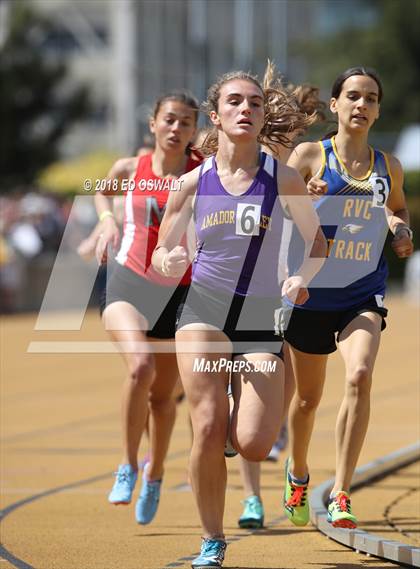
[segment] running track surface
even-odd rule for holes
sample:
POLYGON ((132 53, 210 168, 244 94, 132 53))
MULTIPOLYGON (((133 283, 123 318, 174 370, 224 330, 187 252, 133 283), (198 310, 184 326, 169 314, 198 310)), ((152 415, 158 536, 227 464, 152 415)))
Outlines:
MULTIPOLYGON (((193 497, 185 482, 190 438, 185 402, 181 405, 168 458, 160 507, 155 521, 149 526, 138 526, 134 520, 134 504, 127 507, 114 507, 107 504, 106 496, 112 484, 112 473, 120 459, 119 399, 124 367, 117 354, 30 354, 26 352, 29 342, 64 341, 103 341, 107 339, 96 312, 87 313, 81 332, 34 332, 35 315, 3 318, 1 326, 1 365, 2 387, 1 419, 2 457, 1 464, 3 523, 0 569, 16 567, 20 569, 156 569, 190 566, 189 558, 198 551, 201 532, 193 497)), ((360 555, 326 538, 310 526, 304 529, 295 528, 285 520, 281 506, 284 455, 278 464, 264 463, 262 483, 267 529, 257 532, 238 530, 236 523, 241 511, 243 498, 237 459, 230 459, 225 518, 226 536, 232 539, 226 555, 224 569, 324 569, 383 568, 396 566, 385 561, 360 555)), ((370 427, 359 465, 412 443, 419 438, 419 313, 418 308, 395 296, 388 299, 390 312, 375 371, 370 427)), ((353 494, 353 506, 361 528, 401 542, 419 546, 419 467, 417 463, 353 494)), ((330 358, 324 396, 317 418, 310 455, 311 481, 313 487, 331 477, 334 470, 334 422, 343 389, 343 368, 339 355, 330 358)))

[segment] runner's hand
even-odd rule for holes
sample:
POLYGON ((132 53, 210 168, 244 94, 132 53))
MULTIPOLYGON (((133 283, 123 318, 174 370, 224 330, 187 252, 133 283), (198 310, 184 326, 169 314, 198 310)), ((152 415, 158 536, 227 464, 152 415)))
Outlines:
POLYGON ((307 184, 307 188, 308 192, 313 200, 315 201, 319 199, 325 195, 328 191, 328 187, 327 182, 316 176, 314 176, 309 180, 307 184))
POLYGON ((289 300, 295 304, 300 305, 304 304, 309 298, 309 294, 302 277, 298 276, 293 276, 286 279, 283 284, 282 289, 282 296, 286 296, 289 300))
POLYGON ((183 275, 187 269, 189 263, 188 256, 187 252, 185 248, 181 246, 177 246, 169 252, 163 257, 162 264, 162 271, 165 276, 172 277, 179 277, 183 275))
POLYGON ((398 231, 392 240, 391 246, 395 254, 400 258, 405 258, 410 256, 413 252, 413 243, 407 231, 403 228, 398 231))
POLYGON ((120 240, 120 236, 118 228, 113 218, 107 218, 103 223, 104 225, 103 230, 100 234, 97 241, 95 253, 96 258, 99 265, 107 263, 108 253, 108 247, 110 245, 115 253, 118 249, 120 240))

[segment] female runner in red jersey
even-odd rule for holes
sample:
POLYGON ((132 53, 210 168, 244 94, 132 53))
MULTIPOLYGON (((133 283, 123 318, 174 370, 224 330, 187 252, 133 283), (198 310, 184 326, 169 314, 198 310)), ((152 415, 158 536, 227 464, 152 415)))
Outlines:
MULTIPOLYGON (((186 92, 165 94, 156 103, 149 127, 155 138, 155 149, 145 156, 119 159, 111 169, 108 178, 113 181, 111 187, 125 189, 123 235, 116 259, 117 263, 108 282, 102 305, 103 322, 113 341, 117 342, 127 367, 128 374, 123 387, 122 406, 123 450, 122 458, 116 474, 116 480, 108 499, 111 504, 129 504, 138 476, 138 450, 150 406, 151 427, 150 431, 151 459, 144 467, 142 488, 136 504, 136 521, 141 524, 151 523, 157 511, 165 458, 175 418, 175 402, 172 394, 178 375, 176 356, 167 344, 168 339, 173 340, 175 333, 175 318, 178 305, 190 281, 190 270, 186 271, 182 278, 168 279, 154 270, 151 264, 151 255, 156 245, 159 227, 170 191, 177 191, 177 177, 193 169, 200 163, 199 157, 185 153, 195 135, 198 113, 198 102, 186 92), (156 353, 162 348, 167 353, 156 353), (155 343, 160 339, 160 347, 155 343)), ((96 255, 99 262, 106 261, 108 245, 116 251, 120 241, 119 231, 112 212, 109 193, 96 193, 95 199, 97 211, 102 225, 102 232, 97 244, 96 255)))

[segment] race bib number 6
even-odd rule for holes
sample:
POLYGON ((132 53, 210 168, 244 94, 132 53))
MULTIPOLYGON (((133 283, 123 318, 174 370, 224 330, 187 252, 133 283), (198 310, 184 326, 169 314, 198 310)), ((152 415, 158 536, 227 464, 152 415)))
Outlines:
POLYGON ((236 235, 259 235, 261 212, 261 205, 241 203, 237 205, 236 216, 236 235))
POLYGON ((372 207, 385 207, 385 205, 389 195, 389 188, 387 179, 382 177, 372 177, 370 181, 371 181, 373 192, 372 207))

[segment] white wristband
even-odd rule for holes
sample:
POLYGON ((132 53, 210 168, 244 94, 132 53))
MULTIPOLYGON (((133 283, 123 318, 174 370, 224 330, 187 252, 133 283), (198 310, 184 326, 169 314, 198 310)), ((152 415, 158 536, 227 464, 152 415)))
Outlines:
POLYGON ((413 232, 409 226, 405 225, 400 225, 398 226, 397 227, 397 231, 396 229, 395 236, 396 236, 402 231, 406 231, 411 241, 413 240, 413 232))

